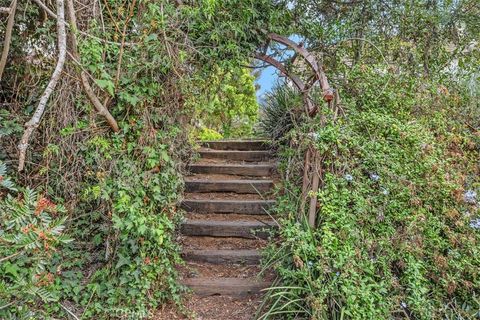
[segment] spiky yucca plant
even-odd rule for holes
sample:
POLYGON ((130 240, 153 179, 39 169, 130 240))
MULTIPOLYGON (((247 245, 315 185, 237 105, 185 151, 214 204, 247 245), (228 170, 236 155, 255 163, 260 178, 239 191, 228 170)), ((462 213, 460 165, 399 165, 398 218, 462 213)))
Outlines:
POLYGON ((285 134, 289 132, 294 126, 296 116, 295 114, 297 110, 301 112, 302 104, 302 100, 300 94, 293 88, 285 84, 280 84, 269 93, 267 93, 262 103, 260 122, 260 129, 262 133, 270 138, 274 141, 281 141, 285 134))

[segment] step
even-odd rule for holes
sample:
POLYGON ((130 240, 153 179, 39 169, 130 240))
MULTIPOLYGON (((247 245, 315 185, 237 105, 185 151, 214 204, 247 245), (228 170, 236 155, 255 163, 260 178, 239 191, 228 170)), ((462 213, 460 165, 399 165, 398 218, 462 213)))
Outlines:
POLYGON ((189 219, 181 224, 181 234, 189 236, 200 236, 223 237, 235 237, 251 239, 258 238, 266 239, 270 236, 268 229, 276 228, 273 222, 247 221, 231 221, 209 220, 195 220, 189 219))
POLYGON ((271 157, 271 153, 268 151, 243 151, 221 150, 202 150, 198 152, 202 158, 209 159, 219 159, 235 161, 259 162, 264 161, 268 161, 271 157))
POLYGON ((188 168, 191 173, 204 174, 225 174, 229 175, 250 176, 268 176, 272 174, 275 170, 275 165, 245 164, 191 164, 188 168))
POLYGON ((254 249, 244 249, 226 250, 216 249, 202 250, 198 250, 186 249, 182 254, 183 258, 188 261, 200 262, 204 262, 214 264, 235 264, 252 265, 256 265, 260 263, 261 255, 259 251, 254 249))
POLYGON ((271 283, 255 279, 233 278, 210 278, 198 277, 196 278, 189 278, 182 280, 182 284, 192 289, 197 295, 204 296, 220 295, 233 296, 246 296, 260 293, 264 289, 269 287, 271 283))
POLYGON ((266 210, 268 210, 275 204, 275 200, 210 200, 184 199, 181 204, 181 208, 188 212, 208 213, 227 213, 250 214, 254 215, 257 214, 266 214, 266 210))
POLYGON ((213 149, 218 150, 240 150, 244 151, 251 150, 268 150, 269 148, 268 144, 266 140, 218 140, 216 141, 204 141, 200 144, 204 147, 213 149))
POLYGON ((192 180, 186 179, 185 184, 185 192, 195 192, 199 193, 208 192, 224 192, 245 193, 262 194, 268 192, 273 186, 273 180, 192 180))

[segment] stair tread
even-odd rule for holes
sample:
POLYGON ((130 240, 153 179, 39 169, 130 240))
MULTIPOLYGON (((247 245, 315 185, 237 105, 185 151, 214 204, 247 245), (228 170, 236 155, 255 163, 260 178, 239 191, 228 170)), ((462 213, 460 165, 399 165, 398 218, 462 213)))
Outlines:
POLYGON ((194 183, 215 184, 221 184, 219 183, 226 184, 273 184, 273 180, 250 179, 232 179, 214 180, 202 179, 186 178, 185 181, 187 183, 194 183))
POLYGON ((258 238, 267 239, 271 233, 267 232, 277 226, 270 221, 230 221, 208 220, 194 220, 188 219, 183 223, 181 225, 181 233, 185 235, 198 236, 223 237, 233 237, 253 239, 258 238))
POLYGON ((190 164, 189 167, 218 167, 239 168, 273 168, 276 166, 273 164, 265 164, 257 163, 253 164, 245 163, 220 163, 217 162, 213 163, 202 163, 190 164))
POLYGON ((184 249, 182 255, 186 261, 205 262, 215 264, 239 264, 256 265, 260 262, 261 254, 259 250, 253 249, 184 249))
POLYGON ((198 295, 223 295, 242 296, 260 293, 262 289, 268 288, 271 284, 271 282, 252 278, 247 279, 239 278, 221 278, 199 277, 194 278, 189 278, 182 280, 182 284, 183 284, 189 287, 198 295))
POLYGON ((244 220, 229 221, 227 220, 215 220, 207 219, 209 220, 199 219, 188 219, 182 224, 192 224, 210 226, 214 227, 217 226, 236 226, 261 227, 265 226, 266 227, 273 226, 277 225, 272 221, 244 220))
POLYGON ((217 159, 221 159, 227 161, 233 160, 234 161, 240 161, 255 162, 266 161, 271 158, 271 152, 267 150, 247 150, 249 151, 241 150, 220 150, 204 149, 204 148, 199 150, 199 153, 202 158, 210 159, 212 158, 217 159))
POLYGON ((231 192, 241 194, 264 194, 268 192, 272 189, 274 185, 272 180, 218 180, 204 179, 200 180, 196 179, 190 179, 186 178, 185 181, 185 192, 201 193, 214 192, 231 192))
POLYGON ((204 147, 220 150, 263 150, 268 149, 268 144, 267 140, 216 140, 214 141, 204 141, 199 143, 204 147))
POLYGON ((182 202, 188 201, 189 202, 210 203, 237 203, 241 204, 254 203, 271 204, 275 203, 275 200, 248 200, 228 199, 184 199, 182 202))

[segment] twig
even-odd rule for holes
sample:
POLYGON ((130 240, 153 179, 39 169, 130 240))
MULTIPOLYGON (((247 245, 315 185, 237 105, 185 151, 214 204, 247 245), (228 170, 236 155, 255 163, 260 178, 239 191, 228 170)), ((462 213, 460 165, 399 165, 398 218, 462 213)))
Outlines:
POLYGON ((59 303, 62 308, 70 315, 75 319, 78 320, 80 320, 74 313, 67 308, 61 303, 59 303))
POLYGON ((19 252, 13 254, 2 258, 0 258, 0 262, 2 262, 8 260, 17 256, 21 254, 22 252, 23 254, 23 251, 19 251, 19 252))
POLYGON ((0 306, 0 310, 4 310, 3 309, 7 308, 15 303, 15 301, 11 302, 6 304, 7 305, 0 306))
MULTIPOLYGON (((116 45, 120 47, 121 43, 116 42, 103 39, 80 30, 77 32, 83 35, 97 40, 103 43, 116 45)), ((33 1, 45 11, 48 15, 54 19, 57 19, 57 15, 53 12, 40 0, 31 0, 33 1)), ((138 44, 140 43, 138 43, 127 42, 123 44, 126 46, 134 46, 138 44)), ((70 24, 66 23, 65 24, 66 26, 71 29, 71 28, 70 24)))
POLYGON ((13 0, 10 7, 8 19, 5 33, 3 50, 2 53, 0 61, 0 80, 1 82, 3 72, 6 65, 8 55, 10 47, 12 31, 13 30, 14 20, 17 4, 17 0, 13 0))
MULTIPOLYGON (((118 132, 119 128, 117 122, 105 106, 103 105, 95 94, 91 86, 86 72, 82 69, 80 72, 81 82, 89 100, 91 101, 98 113, 104 117, 114 132, 118 132)), ((74 5, 72 0, 67 0, 67 3, 69 15, 69 19, 73 30, 72 35, 72 49, 75 60, 79 61, 80 57, 78 51, 78 45, 75 33, 77 29, 77 24, 74 5)))
POLYGON ((315 228, 316 217, 317 207, 318 196, 317 194, 319 186, 321 171, 321 163, 320 156, 316 150, 314 154, 313 169, 314 169, 312 173, 313 176, 312 181, 312 187, 311 191, 312 193, 310 201, 310 205, 308 218, 309 224, 311 228, 315 228))
POLYGON ((18 146, 19 152, 19 160, 18 171, 23 171, 25 162, 26 152, 29 142, 30 137, 39 124, 46 108, 47 103, 60 78, 64 66, 66 55, 66 36, 65 15, 64 0, 57 0, 57 23, 58 45, 58 49, 59 51, 57 64, 50 80, 41 98, 33 116, 25 125, 26 129, 18 146))
POLYGON ((115 80, 114 85, 116 91, 118 84, 120 77, 122 63, 124 50, 126 34, 129 23, 134 13, 134 9, 136 4, 136 0, 133 0, 133 1, 130 7, 129 13, 124 23, 124 26, 122 34, 121 44, 119 52, 119 55, 117 67, 115 80))

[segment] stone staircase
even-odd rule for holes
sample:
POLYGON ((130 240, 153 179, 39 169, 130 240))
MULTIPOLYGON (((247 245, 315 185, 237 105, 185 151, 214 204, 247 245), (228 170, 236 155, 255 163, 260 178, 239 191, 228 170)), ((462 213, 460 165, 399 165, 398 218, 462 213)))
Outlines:
POLYGON ((182 282, 193 290, 197 296, 208 296, 217 295, 237 297, 244 297, 257 294, 271 283, 271 274, 262 278, 258 277, 260 270, 260 249, 266 245, 266 240, 275 224, 267 212, 274 203, 269 197, 273 187, 275 167, 271 154, 265 141, 257 140, 228 140, 220 141, 204 142, 199 152, 200 160, 189 167, 190 176, 185 179, 185 199, 180 206, 187 212, 186 219, 180 228, 183 256, 188 264, 182 272, 182 282))

